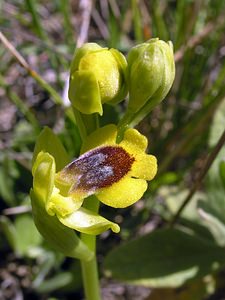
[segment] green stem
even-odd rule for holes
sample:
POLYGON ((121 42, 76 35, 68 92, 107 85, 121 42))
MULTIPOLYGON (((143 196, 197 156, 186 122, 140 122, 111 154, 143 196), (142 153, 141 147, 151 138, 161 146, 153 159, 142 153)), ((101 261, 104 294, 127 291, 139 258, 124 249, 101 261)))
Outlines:
POLYGON ((99 290, 98 271, 96 257, 95 255, 95 258, 88 262, 82 261, 81 265, 82 269, 83 283, 85 292, 86 300, 101 300, 100 292, 99 290))
MULTIPOLYGON (((96 255, 96 235, 90 235, 82 233, 81 238, 82 242, 86 244, 86 246, 95 254, 91 261, 87 261, 81 260, 81 264, 83 283, 86 300, 101 300, 99 285, 98 270, 96 255)), ((86 136, 97 129, 99 125, 98 120, 98 115, 96 114, 86 115, 81 113, 74 108, 73 109, 77 125, 79 129, 82 140, 86 139, 86 136)), ((99 209, 99 201, 95 196, 91 196, 84 200, 83 208, 84 207, 92 211, 97 213, 99 209)))
MULTIPOLYGON (((94 256, 92 260, 88 261, 81 261, 82 274, 83 280, 84 289, 86 298, 86 300, 101 300, 99 285, 98 272, 97 262, 96 255, 96 236, 82 233, 81 235, 81 239, 89 248, 93 253, 94 251, 94 256)), ((91 196, 85 200, 84 207, 95 212, 98 212, 99 207, 99 203, 98 199, 94 196, 91 196)))
POLYGON ((73 108, 74 115, 76 120, 76 123, 78 127, 80 134, 82 140, 86 139, 85 138, 99 127, 99 123, 98 116, 97 114, 91 114, 89 115, 80 113, 77 109, 73 108))

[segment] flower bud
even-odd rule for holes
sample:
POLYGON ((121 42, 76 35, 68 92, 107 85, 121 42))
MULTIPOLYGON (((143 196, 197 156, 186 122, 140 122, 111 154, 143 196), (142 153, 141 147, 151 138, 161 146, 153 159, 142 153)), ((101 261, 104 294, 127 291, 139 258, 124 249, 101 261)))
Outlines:
POLYGON ((163 100, 171 88, 175 75, 175 66, 173 52, 173 47, 171 42, 167 43, 157 38, 155 38, 136 46, 131 49, 128 55, 128 81, 130 98, 128 106, 128 112, 136 113, 141 110, 143 116, 150 112, 155 106, 163 100))
POLYGON ((115 49, 111 49, 103 48, 94 43, 87 43, 80 48, 76 49, 71 67, 70 75, 69 98, 73 106, 82 113, 86 114, 99 113, 101 116, 103 112, 102 105, 104 103, 114 104, 123 100, 127 94, 126 73, 127 63, 125 57, 120 52, 115 49))

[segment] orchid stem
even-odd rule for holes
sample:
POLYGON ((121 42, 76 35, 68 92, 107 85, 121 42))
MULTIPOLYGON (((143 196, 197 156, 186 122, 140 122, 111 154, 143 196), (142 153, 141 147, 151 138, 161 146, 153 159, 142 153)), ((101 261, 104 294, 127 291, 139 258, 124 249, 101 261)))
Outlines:
MULTIPOLYGON (((82 274, 83 280, 84 289, 86 298, 84 299, 87 300, 101 300, 99 288, 98 271, 96 258, 96 254, 92 260, 87 262, 85 261, 81 261, 82 274)), ((93 237, 91 236, 90 236, 91 238, 93 237)))
MULTIPOLYGON (((86 300, 101 300, 99 285, 98 272, 97 262, 96 255, 96 236, 82 233, 81 235, 81 239, 89 248, 94 254, 94 256, 92 260, 88 261, 81 261, 82 274, 83 280, 84 289, 86 298, 86 300)), ((94 196, 90 196, 85 200, 84 207, 95 212, 98 212, 99 207, 99 203, 98 199, 94 196)))
MULTIPOLYGON (((99 285, 98 272, 97 262, 96 255, 96 236, 94 235, 90 235, 82 233, 81 235, 81 239, 89 248, 94 254, 94 256, 92 260, 88 261, 81 261, 82 275, 84 288, 86 299, 87 300, 101 300, 99 285)), ((94 196, 90 196, 85 200, 84 207, 92 211, 97 212, 98 212, 99 207, 99 203, 98 199, 94 196)))
MULTIPOLYGON (((96 256, 96 236, 82 233, 81 235, 81 239, 92 252, 94 255, 92 259, 88 261, 81 260, 81 264, 83 284, 85 295, 85 300, 101 300, 99 283, 98 268, 96 256)), ((88 135, 97 129, 99 125, 98 118, 97 114, 87 115, 82 114, 74 108, 73 109, 77 125, 79 129, 82 141, 86 138, 87 134, 88 135)), ((97 213, 99 209, 99 201, 94 195, 85 199, 83 206, 89 210, 97 213)))

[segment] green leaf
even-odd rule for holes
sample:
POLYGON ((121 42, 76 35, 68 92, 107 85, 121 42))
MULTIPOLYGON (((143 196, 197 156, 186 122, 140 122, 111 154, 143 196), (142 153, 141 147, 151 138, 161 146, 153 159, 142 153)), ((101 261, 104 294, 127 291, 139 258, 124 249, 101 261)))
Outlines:
MULTIPOLYGON (((225 157, 225 145, 224 145, 218 154, 211 167, 208 173, 207 180, 207 191, 213 195, 215 199, 220 198, 221 198, 221 202, 224 201, 225 203, 224 190, 222 183, 221 185, 220 169, 220 165, 221 161, 223 161, 225 157), (222 194, 220 197, 221 192, 223 193, 223 197, 222 194)), ((214 117, 211 128, 209 140, 209 145, 212 149, 216 145, 224 130, 225 118, 225 98, 218 108, 214 116, 214 117)), ((224 216, 224 220, 225 222, 225 218, 224 216)))
POLYGON ((37 289, 42 283, 44 281, 51 270, 52 269, 56 268, 57 269, 61 262, 60 256, 64 258, 63 254, 54 252, 53 251, 49 251, 44 248, 41 248, 42 252, 39 257, 41 257, 41 260, 40 260, 38 272, 34 275, 32 283, 32 287, 33 289, 37 289))
MULTIPOLYGON (((218 141, 224 130, 225 118, 225 98, 221 103, 217 109, 212 122, 209 139, 209 145, 210 147, 214 147, 218 141)), ((225 150, 225 149, 223 149, 223 153, 225 150)))
POLYGON ((67 217, 62 217, 58 216, 59 220, 66 226, 68 227, 76 230, 83 233, 95 235, 99 234, 109 229, 117 233, 121 230, 120 229, 118 225, 108 220, 94 212, 91 211, 85 208, 80 208, 71 214, 66 216, 67 217))
POLYGON ((33 165, 39 152, 44 151, 42 152, 47 152, 52 155, 55 159, 56 165, 56 171, 60 171, 63 167, 69 163, 70 159, 64 147, 59 139, 53 132, 50 128, 46 127, 45 127, 40 134, 37 139, 37 141, 35 147, 32 161, 32 165, 33 165))
POLYGON ((8 206, 15 206, 19 203, 17 203, 15 198, 14 189, 15 181, 18 179, 19 175, 18 169, 17 169, 15 161, 9 158, 9 153, 4 153, 2 150, 0 153, 0 195, 8 206))
POLYGON ((198 277, 202 277, 216 270, 220 267, 225 264, 225 254, 224 249, 206 241, 176 229, 163 229, 154 232, 127 243, 110 252, 106 258, 105 263, 106 274, 111 275, 113 278, 134 284, 155 287, 179 287, 187 281, 198 277))
POLYGON ((17 252, 17 243, 16 232, 15 227, 8 217, 4 216, 0 216, 0 228, 1 230, 4 234, 9 244, 14 251, 17 252))
POLYGON ((13 180, 10 176, 9 178, 9 173, 7 173, 7 168, 4 163, 4 165, 0 166, 0 195, 7 205, 8 206, 12 206, 16 204, 15 201, 13 191, 13 180))
POLYGON ((42 241, 42 239, 35 226, 33 220, 31 216, 27 214, 17 216, 14 224, 15 225, 16 235, 16 239, 17 251, 22 255, 27 255, 29 256, 32 250, 32 248, 39 246, 42 241))
MULTIPOLYGON (((189 191, 186 189, 182 189, 176 186, 165 186, 159 189, 160 196, 161 196, 165 199, 167 207, 173 215, 177 212, 180 207, 187 196, 189 191)), ((200 198, 202 199, 206 198, 204 194, 200 192, 196 192, 192 198, 192 202, 191 200, 183 211, 181 217, 188 220, 194 221, 199 223, 200 221, 199 215, 197 212, 197 202, 200 198)))
POLYGON ((61 273, 56 275, 50 279, 47 279, 43 282, 40 285, 36 290, 40 293, 49 293, 55 291, 64 287, 72 282, 73 278, 72 274, 69 272, 63 272, 61 273))
MULTIPOLYGON (((225 144, 218 154, 211 167, 207 175, 207 186, 206 184, 208 198, 207 201, 207 210, 210 214, 218 219, 221 223, 225 224, 225 213, 224 215, 225 207, 224 186, 222 177, 221 176, 223 172, 223 164, 225 156, 225 144)), ((209 141, 209 147, 215 147, 224 130, 225 118, 225 98, 218 108, 216 112, 212 123, 209 141)))
POLYGON ((216 213, 212 209, 210 205, 209 206, 207 202, 204 202, 200 200, 198 204, 198 209, 199 213, 202 218, 202 219, 205 224, 205 225, 210 231, 214 237, 216 241, 219 246, 225 246, 225 223, 217 217, 216 213))

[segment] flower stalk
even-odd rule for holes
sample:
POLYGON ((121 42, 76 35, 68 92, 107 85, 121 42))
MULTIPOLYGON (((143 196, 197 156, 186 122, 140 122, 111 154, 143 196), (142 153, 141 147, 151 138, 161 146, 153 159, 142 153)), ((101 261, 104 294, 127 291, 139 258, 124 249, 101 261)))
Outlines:
MULTIPOLYGON (((82 275, 84 292, 85 294, 86 300, 101 300, 100 291, 99 279, 98 268, 96 253, 96 236, 84 233, 81 233, 81 240, 88 248, 93 254, 93 256, 90 261, 80 260, 81 266, 82 275)), ((73 110, 79 130, 81 134, 81 139, 84 140, 87 136, 89 134, 99 127, 99 123, 97 114, 93 114, 87 115, 80 113, 75 107, 73 110)), ((89 196, 85 201, 83 206, 93 212, 98 213, 99 207, 99 203, 98 199, 94 196, 89 196)))
MULTIPOLYGON (((81 239, 86 245, 94 254, 92 259, 89 261, 81 260, 81 264, 83 283, 85 293, 86 297, 86 300, 101 300, 100 291, 98 268, 96 254, 96 236, 94 235, 90 235, 82 233, 81 235, 81 239)), ((95 196, 90 196, 86 201, 84 205, 87 208, 97 213, 99 208, 99 202, 95 196)))
MULTIPOLYGON (((96 253, 96 236, 88 234, 81 233, 81 240, 88 248, 93 254, 92 258, 88 261, 84 260, 80 260, 82 273, 83 285, 86 300, 101 300, 100 292, 99 277, 97 260, 96 253)), ((84 140, 88 134, 94 131, 99 127, 99 123, 97 114, 86 115, 81 113, 75 108, 73 110, 79 130, 80 131, 82 140, 84 140)), ((89 197, 85 201, 83 206, 93 212, 98 213, 99 207, 99 201, 94 195, 89 197)))

